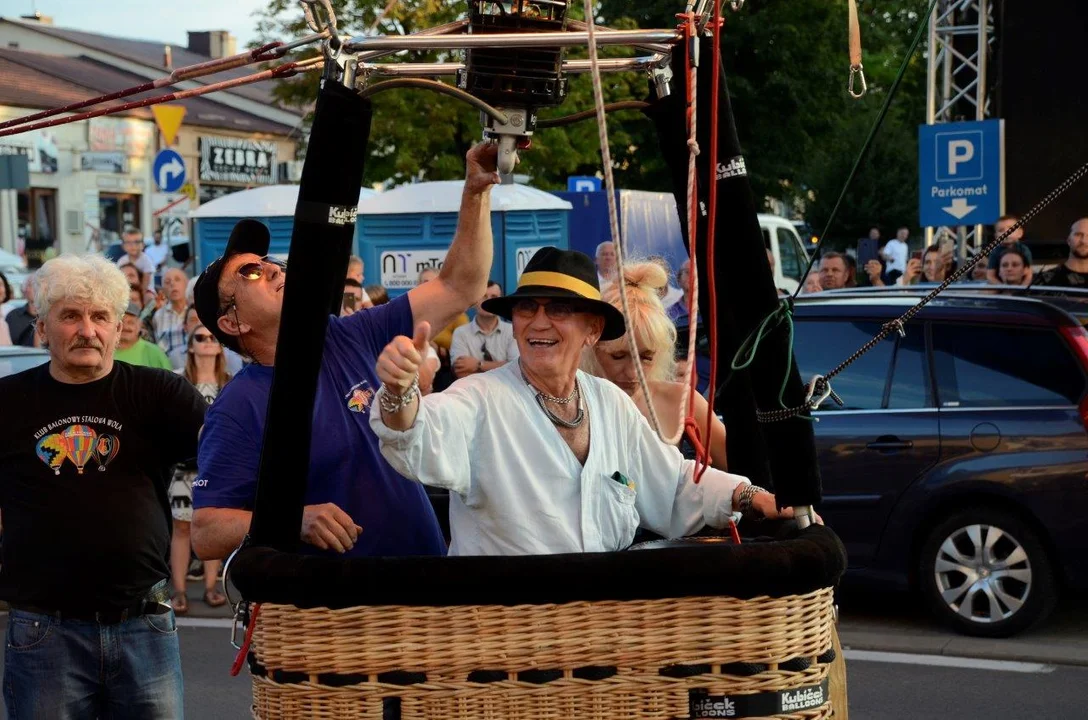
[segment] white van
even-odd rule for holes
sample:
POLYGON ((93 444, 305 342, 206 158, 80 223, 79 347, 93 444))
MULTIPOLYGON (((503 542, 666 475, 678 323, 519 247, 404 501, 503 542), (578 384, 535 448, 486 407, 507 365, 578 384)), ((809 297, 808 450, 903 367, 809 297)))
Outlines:
POLYGON ((774 277, 776 287, 792 294, 803 281, 803 275, 810 259, 807 251, 791 221, 778 215, 759 214, 758 219, 763 233, 765 247, 771 250, 775 260, 775 270, 774 277))

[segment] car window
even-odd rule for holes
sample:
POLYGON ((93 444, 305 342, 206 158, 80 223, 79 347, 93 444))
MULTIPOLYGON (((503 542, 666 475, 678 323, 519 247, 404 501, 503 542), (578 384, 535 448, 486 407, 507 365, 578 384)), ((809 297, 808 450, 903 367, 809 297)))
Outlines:
POLYGON ((791 277, 797 281, 801 281, 801 261, 798 255, 798 247, 792 233, 782 226, 777 229, 778 235, 778 263, 784 277, 791 277))
POLYGON ((798 246, 794 235, 788 230, 784 228, 778 228, 777 233, 780 257, 779 263, 781 272, 784 277, 800 281, 802 266, 798 252, 798 246))
MULTIPOLYGON (((855 352, 876 335, 881 329, 878 323, 866 321, 836 320, 814 320, 797 318, 795 322, 794 349, 802 381, 806 384, 817 374, 826 374, 855 352)), ((897 335, 893 334, 867 352, 831 381, 832 387, 844 402, 842 409, 830 398, 822 404, 820 410, 845 410, 882 409, 884 394, 897 335)))
POLYGON ((906 335, 898 340, 891 387, 889 392, 888 409, 918 409, 932 406, 927 359, 925 348, 924 328, 921 324, 909 323, 906 327, 906 335))
POLYGON ((1068 347, 1057 331, 1052 329, 951 324, 934 324, 933 329, 934 356, 941 407, 1001 407, 1066 405, 1079 403, 1085 388, 1084 374, 1068 347))
POLYGON ((46 353, 38 354, 33 354, 5 355, 0 355, 0 377, 12 375, 42 364, 49 360, 49 355, 46 353))
POLYGON ((770 230, 766 227, 761 228, 764 240, 765 248, 770 250, 771 246, 771 237, 770 230))

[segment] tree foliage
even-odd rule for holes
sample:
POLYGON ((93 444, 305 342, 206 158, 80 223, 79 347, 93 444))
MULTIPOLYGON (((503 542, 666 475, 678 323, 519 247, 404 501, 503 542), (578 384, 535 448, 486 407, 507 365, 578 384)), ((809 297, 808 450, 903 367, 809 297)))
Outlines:
MULTIPOLYGON (((780 198, 797 204, 815 228, 822 229, 905 55, 927 0, 860 0, 865 69, 870 93, 858 102, 845 93, 848 70, 846 0, 748 0, 741 12, 733 12, 724 0, 723 58, 749 172, 757 196, 780 198)), ((426 91, 400 89, 376 95, 366 182, 399 183, 415 179, 437 180, 461 177, 467 149, 482 137, 478 113, 459 100, 426 91)), ((874 223, 890 230, 892 225, 916 223, 916 125, 924 120, 925 64, 921 49, 914 57, 879 135, 842 205, 831 235, 858 238, 874 223)), ((549 189, 565 187, 567 175, 597 174, 601 167, 597 122, 592 120, 565 127, 538 131, 517 172, 529 174, 534 186, 549 189)), ((465 0, 333 0, 341 34, 407 34, 466 16, 465 0)), ((617 186, 636 189, 671 189, 652 124, 635 110, 608 115, 608 133, 617 186)), ((684 0, 599 0, 597 21, 612 27, 675 27, 684 0)), ((297 0, 270 0, 259 27, 262 41, 299 37, 307 32, 297 0)), ((638 73, 604 74, 605 101, 646 98, 647 78, 638 73)), ((313 73, 278 83, 277 95, 285 104, 310 109, 317 92, 317 79, 313 73)), ((589 76, 572 76, 568 97, 561 107, 542 110, 541 117, 563 115, 594 107, 589 76)), ((428 62, 460 59, 457 52, 404 52, 379 62, 428 62)), ((631 54, 631 50, 606 48, 603 56, 631 54)), ((574 1, 570 16, 582 18, 582 3, 574 1)), ((567 57, 585 57, 585 51, 569 51, 567 57)))

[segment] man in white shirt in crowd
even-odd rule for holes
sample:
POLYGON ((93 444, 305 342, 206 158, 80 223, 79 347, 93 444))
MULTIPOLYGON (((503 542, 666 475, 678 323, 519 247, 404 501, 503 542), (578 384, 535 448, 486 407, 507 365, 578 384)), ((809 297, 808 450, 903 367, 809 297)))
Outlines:
POLYGON ((498 282, 490 281, 484 296, 476 306, 476 317, 468 323, 457 328, 453 334, 450 353, 453 371, 458 379, 474 373, 484 372, 501 366, 518 357, 517 343, 514 338, 512 325, 483 308, 483 303, 490 299, 499 297, 503 294, 498 282))
MULTIPOLYGON (((885 262, 884 272, 886 276, 890 276, 893 272, 898 271, 898 277, 904 274, 906 270, 909 248, 908 243, 911 231, 906 227, 899 227, 896 238, 889 240, 882 249, 881 254, 885 262)), ((891 283, 895 278, 890 278, 891 283)))
POLYGON ((155 274, 159 273, 169 254, 170 249, 164 241, 161 230, 156 230, 153 234, 153 243, 144 248, 144 254, 148 257, 155 268, 155 274))
POLYGON ((614 244, 610 241, 605 241, 598 245, 596 251, 596 263, 599 287, 603 287, 614 280, 617 268, 617 256, 614 244))
POLYGON ((155 272, 155 266, 152 261, 144 251, 144 241, 142 232, 138 228, 128 227, 122 234, 122 245, 126 254, 119 258, 116 263, 119 268, 131 263, 144 274, 144 290, 150 289, 153 276, 155 272))

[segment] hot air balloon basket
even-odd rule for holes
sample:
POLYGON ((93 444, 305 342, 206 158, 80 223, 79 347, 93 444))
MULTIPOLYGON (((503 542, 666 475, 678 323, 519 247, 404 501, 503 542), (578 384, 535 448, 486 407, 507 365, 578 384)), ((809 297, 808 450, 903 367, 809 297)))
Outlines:
MULTIPOLYGON (((308 567, 295 582, 300 590, 267 593, 254 628, 249 656, 254 718, 369 718, 375 720, 679 720, 687 718, 749 717, 815 720, 833 715, 829 674, 837 657, 834 641, 833 581, 841 574, 844 557, 772 582, 753 576, 752 585, 768 594, 704 592, 716 584, 693 580, 694 594, 674 584, 677 580, 734 569, 712 561, 713 553, 731 554, 745 546, 693 547, 689 566, 677 569, 679 548, 610 554, 622 566, 617 573, 606 570, 607 557, 568 556, 568 569, 552 559, 520 558, 558 583, 560 575, 586 598, 537 603, 517 591, 505 591, 506 583, 528 582, 528 573, 506 558, 442 558, 459 567, 448 573, 416 574, 429 568, 426 561, 399 559, 365 565, 373 574, 362 595, 369 601, 401 595, 405 602, 368 602, 345 606, 343 589, 329 591, 329 606, 314 606, 316 577, 330 571, 308 567), (642 563, 641 584, 664 583, 669 592, 639 593, 621 577, 631 577, 642 563), (491 587, 497 602, 470 587, 458 570, 491 587), (611 582, 618 584, 614 599, 602 591, 611 582), (412 576, 418 588, 394 587, 412 576), (304 607, 284 600, 293 593, 304 607), (481 572, 490 559, 493 575, 481 572), (409 566, 388 572, 399 561, 409 566), (601 564, 597 577, 588 573, 601 564)), ((268 557, 251 563, 247 572, 269 572, 268 557)), ((528 589, 546 598, 548 585, 539 582, 528 589)), ((788 562, 781 561, 769 569, 789 573, 788 562)), ((772 543, 777 551, 788 550, 789 541, 772 543)), ((350 570, 336 573, 341 588, 350 570)))
POLYGON ((773 709, 760 717, 817 719, 831 717, 827 679, 833 655, 831 589, 824 589, 798 597, 741 599, 712 597, 616 602, 577 602, 552 605, 422 607, 388 606, 305 610, 283 605, 263 605, 254 634, 255 659, 251 664, 255 718, 382 718, 463 720, 488 718, 518 720, 561 718, 660 720, 701 717, 737 717, 738 705, 773 709))

